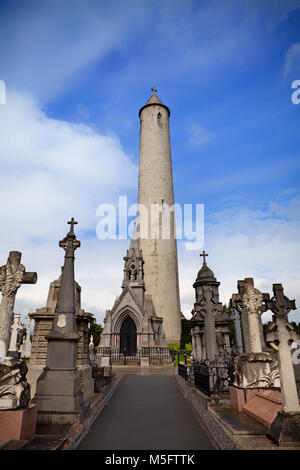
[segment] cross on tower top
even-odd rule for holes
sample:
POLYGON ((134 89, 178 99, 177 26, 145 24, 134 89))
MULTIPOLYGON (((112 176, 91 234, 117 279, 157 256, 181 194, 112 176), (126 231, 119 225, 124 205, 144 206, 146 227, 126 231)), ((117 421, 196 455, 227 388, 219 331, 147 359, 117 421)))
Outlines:
POLYGON ((157 91, 157 89, 155 87, 152 87, 151 90, 153 93, 154 95, 157 91))
POLYGON ((203 251, 200 255, 200 257, 203 257, 203 264, 206 265, 207 264, 206 261, 206 256, 208 256, 208 255, 203 249, 203 251))
POLYGON ((74 225, 79 223, 73 219, 75 218, 72 217, 71 221, 66 222, 71 225, 70 232, 68 233, 74 234, 74 225))

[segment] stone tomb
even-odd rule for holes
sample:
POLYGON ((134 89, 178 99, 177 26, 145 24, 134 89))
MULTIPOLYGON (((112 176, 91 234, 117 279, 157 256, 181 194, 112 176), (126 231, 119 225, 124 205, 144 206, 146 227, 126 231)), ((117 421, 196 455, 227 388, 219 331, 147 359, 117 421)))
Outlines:
MULTIPOLYGON (((38 309, 34 312, 29 314, 30 318, 35 321, 32 343, 31 354, 28 376, 28 380, 31 385, 31 396, 35 396, 36 386, 36 382, 42 371, 46 363, 48 342, 45 337, 52 329, 54 314, 57 303, 61 279, 61 275, 58 279, 51 282, 48 295, 46 307, 38 309)), ((81 288, 75 280, 76 326, 77 326, 77 332, 80 336, 77 349, 77 365, 81 378, 81 389, 83 393, 83 400, 88 402, 94 392, 94 380, 92 377, 92 370, 89 357, 89 324, 93 319, 92 314, 81 309, 81 288)))

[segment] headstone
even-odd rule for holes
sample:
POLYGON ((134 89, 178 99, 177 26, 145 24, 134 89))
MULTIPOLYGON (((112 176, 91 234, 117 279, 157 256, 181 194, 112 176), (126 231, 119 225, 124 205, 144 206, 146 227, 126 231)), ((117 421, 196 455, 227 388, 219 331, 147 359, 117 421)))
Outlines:
POLYGON ((283 288, 281 284, 273 284, 273 291, 274 295, 267 305, 269 309, 273 312, 273 320, 268 329, 266 338, 272 347, 278 351, 279 359, 279 367, 281 383, 281 389, 283 400, 283 411, 278 413, 270 428, 270 435, 279 445, 292 446, 300 446, 300 409, 291 354, 291 342, 299 340, 299 336, 295 331, 293 327, 288 321, 288 314, 291 309, 296 310, 295 300, 290 300, 283 294, 283 288))
MULTIPOLYGON (((32 339, 30 362, 28 366, 28 380, 31 386, 31 396, 34 397, 36 389, 37 380, 46 364, 48 344, 46 337, 53 327, 54 316, 58 298, 61 283, 62 273, 59 278, 50 283, 46 305, 42 308, 37 309, 28 315, 34 322, 34 327, 32 339)), ((79 370, 81 378, 81 389, 83 393, 83 401, 90 401, 94 393, 94 381, 92 377, 92 370, 89 358, 89 337, 90 331, 88 326, 94 316, 81 308, 81 287, 75 280, 74 285, 74 289, 76 313, 76 328, 77 332, 80 336, 77 346, 77 366, 79 370)))
POLYGON ((24 327, 20 320, 21 316, 20 314, 13 314, 13 319, 11 327, 11 334, 10 343, 8 351, 9 356, 18 358, 18 349, 17 342, 19 345, 18 338, 18 334, 24 327))
POLYGON ((230 314, 230 318, 234 323, 235 336, 236 346, 236 353, 241 355, 244 351, 243 350, 243 345, 242 334, 241 325, 240 314, 237 308, 232 308, 232 310, 230 314))
POLYGON ((77 367, 77 344, 80 338, 76 330, 76 314, 74 286, 74 251, 81 245, 74 233, 74 226, 77 222, 72 218, 70 222, 70 230, 64 239, 59 242, 59 246, 65 250, 65 258, 58 298, 52 329, 46 337, 48 344, 46 366, 38 380, 34 401, 38 406, 38 423, 65 424, 74 424, 82 421, 89 408, 83 401, 80 380, 80 374, 77 367))
POLYGON ((0 359, 7 356, 8 349, 10 342, 11 331, 12 315, 14 308, 16 294, 21 284, 35 284, 37 281, 37 274, 34 272, 26 272, 24 266, 20 263, 22 254, 16 251, 10 251, 6 265, 0 267, 0 290, 2 293, 2 297, 0 309, 0 359))
MULTIPOLYGON (((26 337, 21 349, 21 357, 30 358, 31 354, 31 348, 30 331, 31 319, 28 313, 26 316, 27 325, 26 326, 26 337)), ((32 313, 32 310, 29 312, 32 313)))
POLYGON ((261 318, 262 313, 265 312, 265 303, 269 298, 269 294, 265 293, 262 293, 263 298, 260 307, 256 310, 256 314, 249 318, 250 316, 247 306, 243 301, 243 297, 246 292, 246 288, 249 293, 249 288, 254 290, 254 294, 259 292, 257 289, 254 289, 253 280, 252 277, 244 280, 239 280, 237 284, 238 294, 233 294, 230 300, 230 307, 239 313, 240 317, 240 323, 242 339, 243 349, 243 353, 248 353, 253 352, 253 345, 251 346, 250 342, 250 338, 249 319, 252 323, 252 328, 259 329, 260 346, 258 342, 258 348, 263 351, 267 349, 265 345, 263 333, 263 328, 261 318), (250 287, 249 282, 252 283, 252 287, 250 287), (257 319, 258 326, 255 324, 257 319))

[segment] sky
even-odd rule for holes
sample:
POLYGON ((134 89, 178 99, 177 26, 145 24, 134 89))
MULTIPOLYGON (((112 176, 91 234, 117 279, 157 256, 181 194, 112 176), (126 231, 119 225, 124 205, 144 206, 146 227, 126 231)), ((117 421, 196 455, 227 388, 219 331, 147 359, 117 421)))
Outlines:
MULTIPOLYGON (((151 87, 155 86, 159 97, 171 110, 170 125, 175 201, 180 204, 204 204, 205 249, 209 255, 207 261, 220 283, 220 300, 227 304, 240 279, 253 276, 256 288, 272 294, 272 283, 282 283, 287 296, 300 306, 300 152, 299 147, 300 105, 292 101, 292 83, 300 78, 300 0, 195 0, 46 0, 0 0, 0 78, 6 85, 6 104, 0 104, 0 212, 1 222, 0 265, 5 264, 10 250, 22 251, 22 262, 28 271, 38 271, 37 285, 23 285, 18 292, 14 311, 21 314, 45 306, 50 282, 58 278, 63 261, 63 252, 57 244, 68 231, 67 220, 77 218, 76 234, 82 245, 76 252, 75 276, 82 289, 82 307, 103 323, 104 315, 121 291, 123 259, 130 240, 99 240, 96 231, 98 221, 97 208, 102 203, 116 203, 119 196, 127 196, 129 204, 137 202, 139 135, 138 111, 151 96, 151 87)), ((199 251, 188 251, 184 241, 178 240, 180 296, 182 312, 188 317, 194 302, 193 283, 202 264, 199 251)), ((300 321, 299 308, 289 315, 290 320, 300 321)), ((263 315, 263 321, 271 320, 271 311, 263 315)))

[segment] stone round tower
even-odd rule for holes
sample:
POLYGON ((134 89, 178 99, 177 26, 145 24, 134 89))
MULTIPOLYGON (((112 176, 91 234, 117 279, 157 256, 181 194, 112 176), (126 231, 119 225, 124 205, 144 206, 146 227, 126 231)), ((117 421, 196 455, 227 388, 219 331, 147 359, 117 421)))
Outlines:
POLYGON ((148 221, 141 216, 139 220, 140 245, 145 263, 144 267, 146 292, 152 296, 157 315, 163 318, 163 324, 168 344, 180 342, 181 326, 181 316, 179 292, 177 245, 174 235, 175 229, 174 213, 170 212, 170 237, 166 238, 166 232, 162 232, 162 221, 168 225, 167 218, 163 218, 162 214, 166 214, 169 207, 173 206, 174 198, 169 124, 170 110, 155 94, 156 89, 152 88, 153 93, 149 100, 139 111, 140 123, 139 181, 138 194, 138 202, 148 208, 148 221), (158 218, 151 214, 151 205, 153 210, 157 209, 158 218), (143 236, 147 227, 147 238, 143 236))

